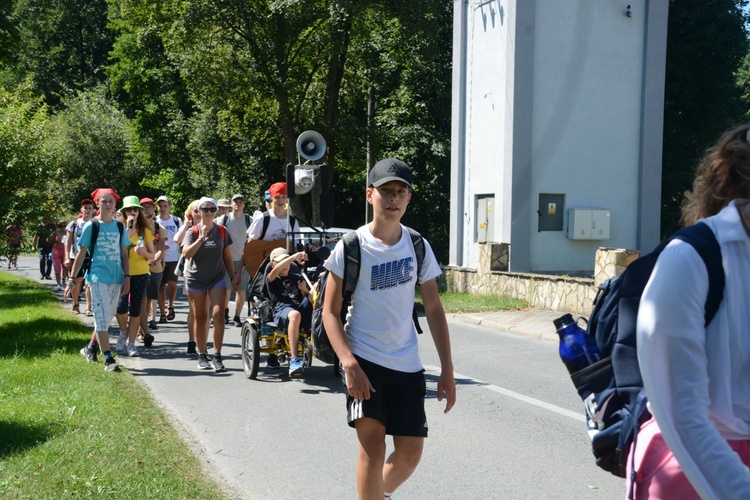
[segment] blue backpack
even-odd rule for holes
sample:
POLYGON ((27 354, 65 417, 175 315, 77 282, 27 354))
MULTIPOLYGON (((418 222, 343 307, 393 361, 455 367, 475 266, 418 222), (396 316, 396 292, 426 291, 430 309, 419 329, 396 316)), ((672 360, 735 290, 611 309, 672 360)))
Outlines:
MULTIPOLYGON (((711 229, 705 223, 699 223, 679 231, 659 245, 655 250, 631 263, 622 274, 600 285, 588 323, 587 333, 595 338, 604 359, 570 375, 585 405, 587 425, 597 465, 619 477, 626 477, 626 463, 631 447, 635 443, 640 425, 652 417, 646 407, 647 400, 639 368, 636 344, 636 324, 640 299, 661 251, 674 239, 682 240, 692 245, 705 263, 709 278, 709 287, 705 307, 705 326, 709 324, 715 315, 722 300, 725 278, 720 247, 711 229)), ((636 476, 633 470, 631 481, 636 476)))

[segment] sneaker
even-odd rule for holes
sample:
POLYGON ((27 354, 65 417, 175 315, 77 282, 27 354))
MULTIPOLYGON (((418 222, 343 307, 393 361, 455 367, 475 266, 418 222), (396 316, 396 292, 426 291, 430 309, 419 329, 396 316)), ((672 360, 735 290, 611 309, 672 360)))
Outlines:
POLYGON ((162 324, 167 324, 168 322, 166 316, 162 315, 160 318, 159 323, 162 324))
POLYGON ((97 362, 97 354, 96 350, 92 350, 87 346, 80 350, 80 354, 88 361, 86 362, 97 362))
POLYGON ((158 327, 156 321, 152 320, 148 322, 148 328, 154 330, 158 330, 158 327))
POLYGON ((301 358, 297 357, 290 359, 289 366, 289 376, 298 376, 302 375, 303 371, 303 367, 302 365, 301 358))
POLYGON ((207 370, 211 368, 211 362, 208 357, 206 353, 201 353, 200 355, 199 353, 198 365, 198 369, 205 370, 207 370))
POLYGON ((233 325, 237 327, 242 327, 242 323, 239 317, 240 316, 235 316, 233 320, 233 325))
POLYGON ((104 367, 105 371, 109 372, 116 371, 120 371, 120 367, 119 366, 113 358, 108 358, 105 362, 104 367))
POLYGON ((135 344, 128 344, 127 347, 127 355, 130 357, 137 357, 139 356, 139 352, 135 344))
POLYGON ((127 354, 127 345, 126 336, 125 334, 121 332, 116 343, 115 349, 118 354, 127 354))
POLYGON ((269 354, 267 357, 267 367, 270 368, 279 368, 280 364, 276 355, 274 354, 269 354))
POLYGON ((188 343, 187 350, 187 354, 189 355, 193 355, 197 353, 196 348, 196 342, 194 341, 189 341, 188 343))
POLYGON ((227 371, 222 361, 221 355, 219 354, 215 354, 213 359, 211 362, 212 367, 214 368, 215 372, 225 372, 227 371))

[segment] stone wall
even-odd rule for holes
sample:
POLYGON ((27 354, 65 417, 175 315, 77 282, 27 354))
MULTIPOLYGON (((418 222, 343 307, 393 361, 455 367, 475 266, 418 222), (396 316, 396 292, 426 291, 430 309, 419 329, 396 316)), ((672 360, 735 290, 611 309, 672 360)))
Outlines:
POLYGON ((620 274, 639 254, 636 250, 601 248, 596 252, 595 261, 594 279, 555 275, 507 272, 509 245, 496 243, 480 243, 479 269, 451 266, 444 266, 444 286, 451 291, 490 295, 504 295, 527 301, 534 308, 573 313, 588 316, 592 308, 598 285, 604 281, 620 274))

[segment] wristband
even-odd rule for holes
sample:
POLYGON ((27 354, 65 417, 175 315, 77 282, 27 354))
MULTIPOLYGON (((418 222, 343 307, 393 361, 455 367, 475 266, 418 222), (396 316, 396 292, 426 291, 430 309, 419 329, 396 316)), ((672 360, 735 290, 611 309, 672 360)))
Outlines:
POLYGON ((130 274, 124 274, 123 277, 125 278, 129 278, 131 277, 130 274))

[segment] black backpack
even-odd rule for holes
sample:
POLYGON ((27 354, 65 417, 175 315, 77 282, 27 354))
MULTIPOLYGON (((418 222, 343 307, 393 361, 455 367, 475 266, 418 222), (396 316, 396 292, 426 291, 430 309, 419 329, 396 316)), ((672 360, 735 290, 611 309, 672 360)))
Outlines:
MULTIPOLYGON (((626 463, 631 447, 635 443, 640 425, 652 417, 646 407, 647 400, 638 363, 636 343, 636 325, 640 299, 661 251, 674 239, 682 240, 692 245, 704 261, 708 272, 709 286, 705 307, 705 326, 709 324, 715 315, 722 300, 725 280, 720 247, 712 230, 704 223, 699 223, 679 231, 659 245, 655 250, 631 263, 622 274, 600 285, 588 323, 587 333, 595 338, 604 359, 570 375, 585 405, 587 425, 597 465, 619 477, 626 477, 626 463)), ((636 477, 633 470, 631 481, 636 477)))
MULTIPOLYGON (((311 328, 313 349, 316 357, 326 363, 333 364, 337 363, 337 358, 334 350, 331 345, 323 323, 323 306, 325 298, 325 291, 329 270, 321 274, 317 283, 318 293, 312 315, 311 328)), ((344 247, 343 298, 341 313, 342 324, 346 324, 346 316, 360 271, 361 257, 359 240, 357 232, 353 231, 343 235, 342 239, 344 247)), ((417 277, 419 277, 425 256, 425 245, 422 236, 416 231, 407 227, 414 247, 417 261, 417 277)), ((422 333, 417 317, 416 307, 413 311, 413 319, 418 333, 422 333)))
MULTIPOLYGON (((268 228, 270 224, 270 219, 271 215, 270 215, 269 211, 264 211, 263 214, 262 228, 261 233, 258 239, 263 240, 268 228)), ((293 215, 288 215, 289 219, 289 227, 293 233, 295 225, 298 225, 297 219, 293 215)))
MULTIPOLYGON (((216 221, 217 224, 225 227, 228 220, 228 214, 221 215, 216 221)), ((246 229, 250 227, 252 220, 251 216, 245 212, 244 216, 244 220, 246 229)), ((262 233, 265 234, 265 229, 262 233)), ((265 226, 267 229, 267 222, 265 226)), ((261 237, 260 239, 262 239, 262 235, 261 237)))
MULTIPOLYGON (((90 244, 87 249, 87 253, 82 264, 82 269, 84 273, 88 272, 90 269, 95 249, 99 231, 99 221, 96 217, 91 220, 92 228, 92 232, 90 244)), ((116 221, 121 240, 124 230, 124 224, 118 221, 116 221)))

